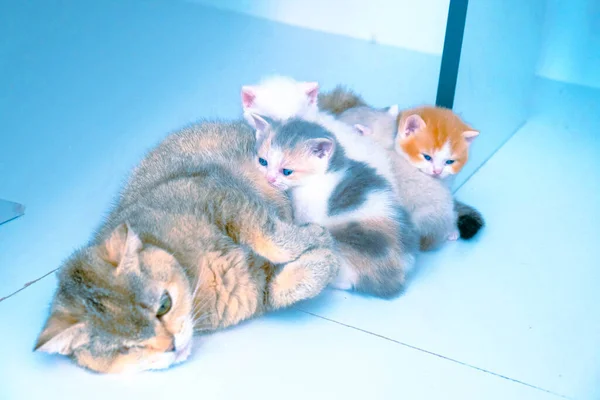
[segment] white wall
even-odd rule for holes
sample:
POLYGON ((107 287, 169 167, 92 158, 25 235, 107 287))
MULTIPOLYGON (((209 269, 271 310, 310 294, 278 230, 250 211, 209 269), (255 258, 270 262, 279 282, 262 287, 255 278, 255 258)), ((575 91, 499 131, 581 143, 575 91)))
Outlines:
POLYGON ((457 188, 471 175, 511 137, 530 115, 532 95, 535 79, 535 72, 542 40, 542 27, 546 0, 481 0, 469 2, 454 108, 461 115, 481 133, 472 145, 469 161, 455 182, 457 188))
POLYGON ((600 0, 547 0, 547 4, 543 32, 543 43, 537 73, 542 77, 559 81, 598 88, 600 88, 600 0))
POLYGON ((442 54, 449 0, 281 0, 186 0, 188 1, 244 13, 296 26, 368 40, 374 40, 379 43, 437 55, 442 54))

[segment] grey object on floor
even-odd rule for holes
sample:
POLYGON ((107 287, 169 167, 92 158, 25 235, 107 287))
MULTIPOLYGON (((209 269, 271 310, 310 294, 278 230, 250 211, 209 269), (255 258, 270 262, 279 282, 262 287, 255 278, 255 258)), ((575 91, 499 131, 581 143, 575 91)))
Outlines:
POLYGON ((17 203, 1 199, 0 198, 0 225, 19 217, 24 214, 25 208, 22 204, 17 203))

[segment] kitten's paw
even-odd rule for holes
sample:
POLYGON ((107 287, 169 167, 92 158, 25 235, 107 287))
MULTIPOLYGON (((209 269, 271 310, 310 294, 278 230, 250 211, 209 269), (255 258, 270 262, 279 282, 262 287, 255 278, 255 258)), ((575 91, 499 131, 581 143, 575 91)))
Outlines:
POLYGON ((353 289, 355 285, 358 280, 358 274, 346 264, 342 263, 335 278, 330 282, 329 286, 335 289, 340 290, 349 291, 353 289))
POLYGON ((448 240, 451 241, 456 241, 458 239, 460 235, 458 230, 455 230, 457 231, 453 231, 448 237, 448 240))

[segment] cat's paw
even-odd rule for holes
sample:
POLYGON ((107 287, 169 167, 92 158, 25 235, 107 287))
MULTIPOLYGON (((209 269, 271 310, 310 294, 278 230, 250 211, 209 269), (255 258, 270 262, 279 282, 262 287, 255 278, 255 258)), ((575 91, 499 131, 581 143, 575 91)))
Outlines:
POLYGON ((459 237, 460 235, 458 230, 456 230, 449 234, 448 238, 446 238, 450 241, 456 241, 459 237))
POLYGON ((332 243, 332 238, 329 232, 326 228, 322 226, 317 224, 310 223, 302 226, 308 239, 308 243, 307 243, 309 247, 330 247, 332 243))

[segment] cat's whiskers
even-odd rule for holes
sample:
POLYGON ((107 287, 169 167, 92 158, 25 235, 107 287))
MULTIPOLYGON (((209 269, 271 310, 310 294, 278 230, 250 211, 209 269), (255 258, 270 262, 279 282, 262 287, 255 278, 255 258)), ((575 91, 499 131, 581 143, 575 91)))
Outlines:
POLYGON ((196 280, 195 287, 193 291, 191 296, 192 300, 193 302, 193 300, 197 294, 200 287, 200 276, 199 272, 196 276, 196 280))
POLYGON ((192 310, 192 318, 194 318, 201 314, 205 309, 208 304, 209 304, 210 298, 206 297, 205 296, 198 304, 197 302, 195 306, 192 310))
POLYGON ((209 319, 213 316, 213 313, 208 313, 202 316, 203 317, 193 319, 193 325, 195 330, 199 330, 213 327, 213 325, 209 319))
POLYGON ((205 314, 204 310, 200 309, 198 310, 197 310, 193 313, 192 318, 194 320, 196 319, 203 314, 205 314))

